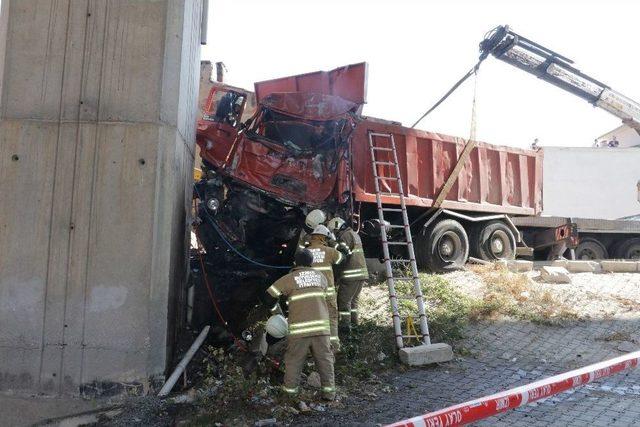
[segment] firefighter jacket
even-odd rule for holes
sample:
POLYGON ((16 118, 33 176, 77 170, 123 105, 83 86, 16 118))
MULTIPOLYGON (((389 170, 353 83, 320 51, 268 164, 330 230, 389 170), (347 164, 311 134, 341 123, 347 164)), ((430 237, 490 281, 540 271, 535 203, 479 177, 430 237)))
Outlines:
POLYGON ((343 263, 340 274, 340 279, 343 281, 359 281, 368 279, 368 272, 360 236, 349 227, 338 234, 338 238, 339 242, 344 244, 348 249, 348 256, 346 262, 343 263))
POLYGON ((323 274, 308 267, 295 267, 287 274, 279 279, 271 286, 266 291, 275 298, 286 296, 288 300, 289 316, 288 320, 289 326, 289 338, 320 336, 330 336, 330 327, 329 314, 326 300, 327 296, 327 280, 323 274))
POLYGON ((331 294, 335 293, 335 286, 333 266, 339 264, 343 261, 344 257, 339 251, 331 247, 326 246, 323 241, 312 236, 310 244, 306 247, 313 255, 313 261, 312 268, 323 273, 327 279, 328 283, 328 293, 331 294))

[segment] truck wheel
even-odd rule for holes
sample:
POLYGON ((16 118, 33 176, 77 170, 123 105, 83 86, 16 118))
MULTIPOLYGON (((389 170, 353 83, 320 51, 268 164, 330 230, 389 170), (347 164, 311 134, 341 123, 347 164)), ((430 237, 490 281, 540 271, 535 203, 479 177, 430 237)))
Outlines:
POLYGON ((417 262, 421 267, 425 268, 434 273, 441 273, 462 268, 467 260, 469 252, 469 242, 468 237, 464 229, 460 223, 451 219, 445 219, 429 226, 419 237, 417 244, 419 248, 416 253, 417 262))
POLYGON ((627 241, 621 244, 616 252, 615 257, 620 258, 634 260, 640 260, 640 238, 635 238, 627 241))
POLYGON ((476 257, 486 261, 491 261, 515 258, 516 239, 513 233, 506 224, 501 221, 493 221, 485 224, 481 224, 475 229, 470 238, 471 248, 471 253, 476 257))
POLYGON ((585 238, 579 243, 575 250, 575 256, 577 260, 593 260, 608 259, 608 254, 606 248, 597 239, 591 238, 585 238))

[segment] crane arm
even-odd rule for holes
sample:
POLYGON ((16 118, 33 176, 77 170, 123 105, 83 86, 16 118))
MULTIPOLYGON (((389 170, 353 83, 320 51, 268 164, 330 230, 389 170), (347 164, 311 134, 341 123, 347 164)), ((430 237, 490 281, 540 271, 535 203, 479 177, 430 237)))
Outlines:
POLYGON ((603 109, 621 119, 623 123, 634 129, 640 134, 640 103, 633 100, 613 90, 606 85, 581 72, 572 66, 573 61, 524 37, 510 30, 508 26, 499 26, 488 33, 480 44, 480 60, 485 59, 490 53, 498 59, 534 75, 543 80, 586 100, 595 106, 603 109))

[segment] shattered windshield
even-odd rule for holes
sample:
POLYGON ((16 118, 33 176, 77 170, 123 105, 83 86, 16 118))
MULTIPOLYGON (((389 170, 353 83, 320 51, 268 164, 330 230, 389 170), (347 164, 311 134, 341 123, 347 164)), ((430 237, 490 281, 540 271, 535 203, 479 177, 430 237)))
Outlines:
POLYGON ((332 121, 320 122, 304 121, 297 119, 269 110, 265 110, 260 124, 255 131, 259 135, 264 137, 270 141, 284 146, 294 151, 311 151, 335 149, 341 141, 342 130, 347 122, 344 119, 332 121))

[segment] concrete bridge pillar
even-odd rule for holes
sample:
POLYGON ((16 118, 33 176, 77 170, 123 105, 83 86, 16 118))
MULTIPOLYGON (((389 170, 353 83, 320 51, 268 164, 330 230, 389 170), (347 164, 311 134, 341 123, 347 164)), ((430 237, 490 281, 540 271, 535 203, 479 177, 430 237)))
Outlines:
POLYGON ((100 392, 106 387, 145 389, 149 379, 163 378, 174 339, 186 269, 187 238, 199 73, 202 0, 2 0, 0 19, 0 390, 71 394, 100 392))

